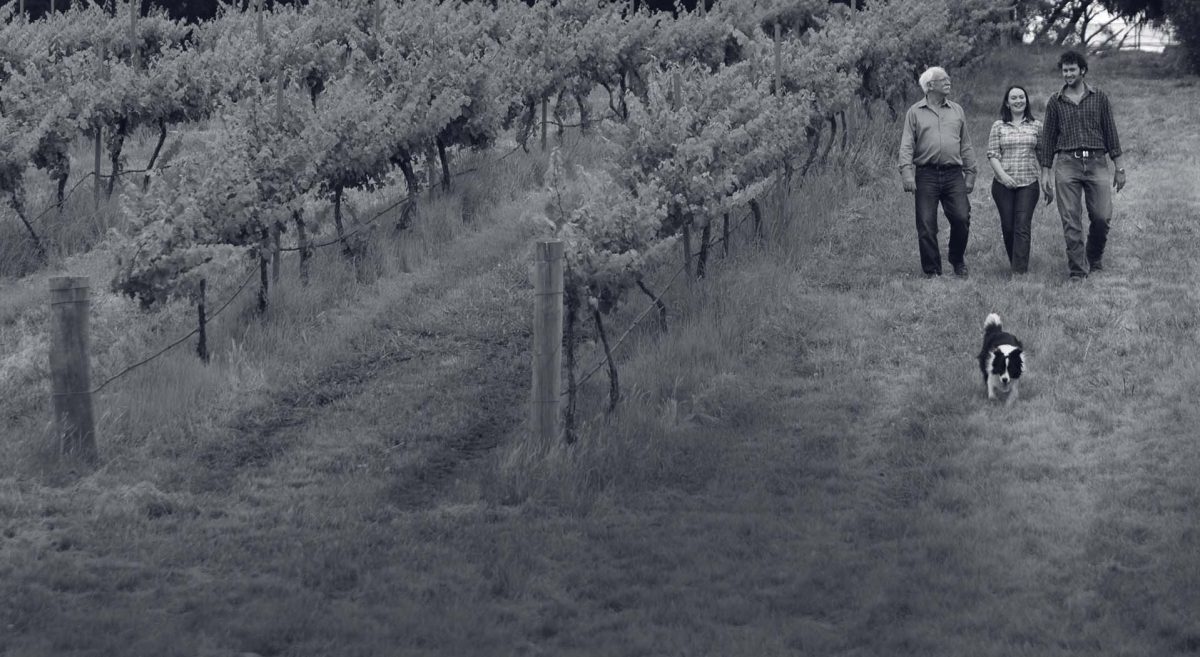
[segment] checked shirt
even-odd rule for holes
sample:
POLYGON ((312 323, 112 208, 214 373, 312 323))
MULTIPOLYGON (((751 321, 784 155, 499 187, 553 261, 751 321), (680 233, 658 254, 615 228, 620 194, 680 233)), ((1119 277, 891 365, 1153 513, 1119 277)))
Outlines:
POLYGON ((1051 168, 1056 152, 1083 149, 1107 152, 1110 158, 1120 157, 1122 152, 1108 97, 1103 91, 1084 83, 1085 93, 1078 104, 1067 99, 1063 90, 1050 96, 1047 106, 1042 139, 1038 148, 1038 159, 1042 167, 1051 168))
POLYGON ((999 160, 1002 169, 1014 179, 1019 187, 1037 182, 1039 175, 1037 155, 1036 151, 1043 125, 1037 119, 1030 121, 1020 118, 1016 124, 997 120, 992 126, 988 137, 987 157, 999 160))

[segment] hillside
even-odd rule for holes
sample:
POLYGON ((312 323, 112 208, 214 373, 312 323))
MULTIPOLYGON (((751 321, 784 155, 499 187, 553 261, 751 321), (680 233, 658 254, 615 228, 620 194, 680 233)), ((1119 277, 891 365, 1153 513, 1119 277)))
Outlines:
MULTIPOLYGON (((0 496, 0 653, 18 655, 1040 655, 1182 655, 1200 652, 1200 454, 1194 438, 1200 414, 1187 395, 1200 381, 1200 361, 1189 349, 1197 337, 1200 192, 1194 175, 1200 150, 1200 83, 1165 76, 1151 56, 1133 53, 1093 61, 1089 78, 1112 95, 1125 149, 1130 184, 1117 198, 1105 273, 1069 287, 1056 208, 1038 206, 1029 276, 1010 281, 986 172, 972 195, 971 279, 924 280, 919 274, 911 204, 891 166, 898 128, 884 116, 853 115, 854 144, 795 190, 765 249, 739 238, 707 279, 671 287, 668 333, 646 325, 621 352, 622 406, 606 416, 603 372, 585 386, 579 444, 531 459, 522 432, 529 379, 530 244, 543 230, 519 191, 534 187, 535 157, 510 166, 485 194, 489 219, 464 228, 427 225, 409 271, 387 270, 369 286, 349 281, 317 298, 286 286, 277 294, 304 322, 228 325, 218 337, 267 350, 275 365, 248 358, 217 367, 230 381, 178 383, 187 354, 151 374, 164 396, 191 395, 215 408, 208 416, 109 419, 102 467, 79 478, 51 471, 25 434, 7 443, 0 496), (1018 405, 988 405, 974 360, 984 316, 991 311, 1026 343, 1030 363, 1018 405)), ((1006 82, 1027 81, 1038 114, 1057 84, 1053 53, 1017 50, 986 59, 981 73, 952 72, 981 152, 1006 82)), ((112 405, 136 416, 143 402, 118 391, 112 405)), ((619 329, 643 308, 639 297, 620 316, 619 329)), ((588 142, 563 150, 586 162, 588 142)))

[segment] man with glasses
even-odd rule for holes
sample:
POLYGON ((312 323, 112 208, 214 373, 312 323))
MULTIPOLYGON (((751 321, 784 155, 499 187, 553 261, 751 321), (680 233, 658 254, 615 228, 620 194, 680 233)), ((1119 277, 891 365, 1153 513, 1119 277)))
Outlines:
POLYGON ((1047 196, 1053 190, 1064 231, 1070 281, 1077 282, 1103 269, 1102 260, 1111 218, 1113 190, 1120 191, 1126 185, 1126 174, 1121 162, 1122 153, 1109 99, 1105 93, 1084 81, 1088 68, 1086 57, 1077 52, 1068 50, 1060 56, 1058 63, 1064 82, 1063 88, 1048 100, 1042 137, 1037 151, 1042 170, 1042 187, 1047 196), (1084 242, 1082 216, 1084 202, 1089 216, 1089 231, 1084 242))
POLYGON ((941 256, 937 236, 937 207, 940 202, 950 226, 948 259, 956 276, 967 278, 968 270, 964 257, 969 234, 970 210, 968 195, 973 189, 977 174, 976 161, 963 108, 948 98, 951 86, 949 75, 940 67, 931 67, 918 78, 926 97, 909 107, 903 122, 899 156, 899 165, 904 191, 914 193, 917 235, 922 271, 927 278, 941 275, 941 256))

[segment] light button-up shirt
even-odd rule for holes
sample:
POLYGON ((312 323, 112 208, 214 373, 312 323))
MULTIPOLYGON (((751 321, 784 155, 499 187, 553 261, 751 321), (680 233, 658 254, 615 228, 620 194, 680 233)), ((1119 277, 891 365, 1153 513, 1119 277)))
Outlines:
POLYGON ((960 165, 966 174, 975 175, 977 171, 975 154, 970 141, 965 113, 960 105, 946 99, 939 108, 932 105, 926 99, 922 99, 910 107, 904 118, 898 162, 899 168, 928 165, 960 165))

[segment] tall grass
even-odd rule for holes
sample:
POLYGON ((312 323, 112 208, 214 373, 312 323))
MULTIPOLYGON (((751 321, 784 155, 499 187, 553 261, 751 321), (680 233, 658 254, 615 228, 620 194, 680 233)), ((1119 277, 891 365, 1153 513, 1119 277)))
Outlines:
MULTIPOLYGON (((463 153, 455 168, 474 171, 453 180, 454 194, 423 192, 418 220, 404 232, 396 231, 394 220, 386 216, 364 229, 370 248, 357 267, 348 263, 335 246, 317 251, 311 262, 311 285, 300 286, 295 253, 285 256, 280 281, 271 284, 270 309, 261 317, 254 310, 257 275, 224 312, 207 325, 207 343, 213 361, 205 367, 195 355, 196 337, 111 383, 95 396, 98 432, 103 438, 105 461, 136 462, 158 449, 176 450, 197 442, 196 436, 307 373, 344 357, 372 320, 400 296, 410 294, 412 279, 406 273, 445 266, 439 260, 449 244, 495 223, 495 208, 515 204, 515 195, 535 185, 542 166, 541 157, 517 152, 506 158, 504 166, 488 167, 493 154, 463 153)), ((9 280, 0 296, 0 343, 5 344, 0 390, 8 440, 0 441, 4 471, 13 475, 50 460, 52 450, 47 361, 49 308, 41 275, 9 280)), ((92 381, 94 387, 196 328, 196 310, 188 300, 175 300, 149 314, 140 310, 135 302, 108 290, 117 267, 105 242, 90 251, 68 256, 74 247, 61 240, 50 270, 90 277, 92 381)), ((351 230, 389 206, 393 196, 403 195, 403 186, 357 196, 348 211, 351 230)), ((92 213, 90 191, 72 197, 69 208, 106 229, 117 226, 115 200, 92 213)), ((240 279, 210 285, 207 307, 210 315, 236 292, 240 279)), ((75 228, 64 218, 50 237, 58 241, 75 228)), ((82 248, 103 232, 99 229, 77 245, 82 248)), ((18 271, 26 265, 12 262, 18 271)))

